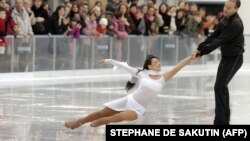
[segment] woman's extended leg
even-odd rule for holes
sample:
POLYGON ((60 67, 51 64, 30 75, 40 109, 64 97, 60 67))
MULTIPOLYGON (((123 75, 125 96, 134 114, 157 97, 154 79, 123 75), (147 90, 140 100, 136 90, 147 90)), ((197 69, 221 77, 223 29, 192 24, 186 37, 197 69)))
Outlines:
POLYGON ((115 111, 107 107, 103 108, 103 109, 96 112, 94 112, 90 114, 85 117, 77 119, 78 120, 71 121, 67 121, 65 122, 65 126, 68 128, 74 129, 79 127, 84 124, 88 122, 91 122, 98 119, 103 118, 101 117, 111 116, 115 114, 119 113, 119 111, 115 111))
POLYGON ((93 127, 97 127, 101 125, 105 125, 111 123, 126 121, 132 121, 137 119, 138 117, 136 112, 132 110, 128 110, 120 112, 108 117, 104 117, 96 120, 91 123, 92 128, 93 127))

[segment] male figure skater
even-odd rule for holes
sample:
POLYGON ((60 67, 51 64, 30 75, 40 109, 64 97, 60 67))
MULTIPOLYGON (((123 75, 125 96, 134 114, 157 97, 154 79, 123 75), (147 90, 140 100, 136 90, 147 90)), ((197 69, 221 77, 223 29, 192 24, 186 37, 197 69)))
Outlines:
POLYGON ((208 54, 213 51, 220 46, 221 54, 221 59, 218 67, 216 80, 214 85, 215 99, 215 113, 214 124, 217 125, 217 124, 224 125, 229 125, 230 121, 230 115, 229 94, 228 85, 230 81, 241 67, 243 63, 244 43, 244 38, 243 31, 244 29, 242 21, 237 12, 241 4, 241 0, 227 0, 224 5, 224 12, 223 10, 224 16, 221 20, 218 26, 215 30, 213 34, 210 36, 203 42, 197 48, 198 52, 195 56, 200 56, 208 54))

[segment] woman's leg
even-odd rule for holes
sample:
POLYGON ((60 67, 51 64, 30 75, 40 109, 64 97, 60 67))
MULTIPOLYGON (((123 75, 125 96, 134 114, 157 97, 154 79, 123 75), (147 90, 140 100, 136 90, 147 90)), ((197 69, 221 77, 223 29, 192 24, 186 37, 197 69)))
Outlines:
POLYGON ((103 108, 103 109, 96 112, 94 112, 90 114, 85 117, 77 119, 78 120, 71 121, 67 121, 65 122, 65 126, 68 128, 74 129, 79 127, 84 124, 88 122, 91 122, 98 119, 103 118, 101 117, 111 116, 115 114, 119 113, 119 111, 115 111, 107 107, 103 108))
POLYGON ((93 127, 97 127, 101 125, 105 125, 111 123, 126 121, 132 121, 137 119, 138 117, 136 112, 132 110, 125 110, 127 111, 123 111, 119 113, 117 113, 113 115, 108 117, 104 117, 96 120, 91 123, 92 128, 93 127))

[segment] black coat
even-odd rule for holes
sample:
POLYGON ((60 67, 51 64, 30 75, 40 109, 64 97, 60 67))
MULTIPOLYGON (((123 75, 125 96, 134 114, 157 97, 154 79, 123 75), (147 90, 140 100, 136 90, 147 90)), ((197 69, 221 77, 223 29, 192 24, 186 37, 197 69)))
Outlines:
POLYGON ((208 37, 205 41, 200 44, 197 49, 200 51, 200 56, 207 54, 208 54, 214 50, 219 47, 221 48, 221 52, 222 56, 236 56, 244 53, 244 37, 243 33, 244 31, 244 27, 241 19, 238 14, 239 13, 235 13, 235 14, 229 17, 230 18, 224 17, 222 18, 219 24, 212 35, 208 37))

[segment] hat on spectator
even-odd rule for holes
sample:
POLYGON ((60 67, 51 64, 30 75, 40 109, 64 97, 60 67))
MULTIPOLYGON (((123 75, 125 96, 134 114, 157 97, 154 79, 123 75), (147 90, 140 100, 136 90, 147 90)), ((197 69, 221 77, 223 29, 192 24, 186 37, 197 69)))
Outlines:
POLYGON ((101 18, 99 22, 100 25, 103 25, 107 26, 108 25, 108 21, 107 18, 101 18))
POLYGON ((115 10, 111 8, 113 7, 106 7, 105 14, 109 14, 113 15, 114 11, 115 10))

